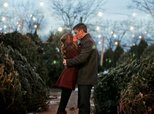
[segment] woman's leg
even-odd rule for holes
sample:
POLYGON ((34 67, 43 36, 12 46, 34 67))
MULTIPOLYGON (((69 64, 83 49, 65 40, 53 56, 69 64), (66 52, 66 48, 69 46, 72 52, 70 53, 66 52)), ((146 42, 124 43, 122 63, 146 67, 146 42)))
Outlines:
POLYGON ((57 114, 58 114, 58 112, 65 112, 66 113, 65 109, 67 105, 69 99, 72 91, 72 89, 63 88, 61 94, 60 104, 59 105, 58 110, 57 114))

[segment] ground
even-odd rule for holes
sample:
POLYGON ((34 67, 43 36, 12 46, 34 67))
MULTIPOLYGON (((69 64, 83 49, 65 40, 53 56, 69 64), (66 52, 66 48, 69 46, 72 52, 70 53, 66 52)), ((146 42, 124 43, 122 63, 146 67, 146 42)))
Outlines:
MULTIPOLYGON (((55 91, 51 91, 50 99, 49 104, 47 111, 41 112, 37 114, 56 114, 60 99, 60 90, 53 90, 55 91)), ((77 92, 78 92, 76 88, 75 91, 73 91, 69 100, 66 110, 67 110, 67 114, 78 114, 77 101, 77 92)), ((92 111, 94 108, 94 104, 92 98, 91 100, 91 107, 92 111)), ((93 112, 90 114, 95 114, 93 112)))

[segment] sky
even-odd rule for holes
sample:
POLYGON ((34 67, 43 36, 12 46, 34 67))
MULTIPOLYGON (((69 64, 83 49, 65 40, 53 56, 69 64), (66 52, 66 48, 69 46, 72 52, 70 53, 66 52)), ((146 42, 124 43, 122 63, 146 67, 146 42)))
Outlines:
MULTIPOLYGON (((2 5, 2 3, 7 2, 10 6, 8 7, 13 7, 15 9, 20 5, 16 5, 21 3, 21 2, 26 4, 27 2, 34 3, 35 5, 34 7, 32 4, 31 8, 27 9, 26 12, 30 12, 30 10, 37 9, 37 8, 42 11, 43 15, 44 15, 44 19, 46 23, 45 24, 39 32, 40 35, 45 36, 43 35, 48 35, 50 31, 57 29, 60 25, 60 23, 55 21, 57 19, 54 14, 53 15, 49 9, 50 9, 51 5, 50 6, 52 0, 20 0, 0 0, 1 1, 0 5, 2 5)), ((131 0, 106 0, 106 1, 103 7, 104 7, 103 17, 104 19, 119 20, 126 19, 134 13, 132 12, 138 12, 127 8, 128 6, 131 2, 131 0)), ((137 15, 142 18, 142 17, 146 17, 144 15, 140 15, 143 13, 139 12, 137 15)), ((3 10, 6 10, 4 7, 3 10)), ((8 11, 10 10, 8 9, 7 9, 8 11)), ((21 16, 23 15, 21 14, 20 14, 21 16)), ((15 13, 14 15, 16 15, 15 13)))
MULTIPOLYGON (((103 19, 116 20, 122 20, 127 19, 131 16, 135 14, 135 16, 136 14, 138 18, 142 18, 145 17, 146 14, 144 14, 137 10, 128 9, 128 7, 131 3, 131 0, 106 0, 106 2, 105 2, 103 7, 104 7, 103 19)), ((59 23, 53 23, 52 25, 56 27, 54 29, 58 28, 60 25, 59 23)), ((49 24, 51 22, 50 20, 49 24)))
POLYGON ((130 2, 130 0, 107 0, 107 1, 104 6, 105 12, 104 18, 105 16, 105 18, 114 19, 112 18, 116 19, 114 18, 118 19, 121 19, 121 17, 128 17, 126 16, 132 12, 128 9, 127 8, 127 7, 130 2))
POLYGON ((117 20, 126 19, 131 16, 134 14, 132 13, 136 13, 137 16, 138 14, 138 18, 141 18, 146 17, 144 16, 146 15, 141 12, 137 10, 128 8, 128 5, 129 7, 132 3, 131 0, 107 0, 105 4, 104 3, 105 15, 104 13, 104 18, 109 19, 117 20))

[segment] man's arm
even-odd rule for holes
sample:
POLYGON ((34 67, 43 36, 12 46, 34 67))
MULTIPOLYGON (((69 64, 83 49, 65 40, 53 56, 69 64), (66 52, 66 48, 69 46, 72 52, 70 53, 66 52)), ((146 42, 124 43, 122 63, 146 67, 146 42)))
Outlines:
POLYGON ((91 54, 91 52, 92 52, 94 48, 96 48, 93 42, 89 41, 87 43, 86 41, 84 45, 83 43, 83 48, 82 46, 80 54, 75 57, 71 59, 67 59, 63 61, 64 64, 68 66, 74 66, 82 64, 86 62, 91 54))

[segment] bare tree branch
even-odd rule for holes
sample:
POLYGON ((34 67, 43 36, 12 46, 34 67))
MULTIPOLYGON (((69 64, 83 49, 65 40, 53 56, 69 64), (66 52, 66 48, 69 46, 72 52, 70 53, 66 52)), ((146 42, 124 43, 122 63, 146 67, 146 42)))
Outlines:
POLYGON ((135 3, 131 6, 142 11, 149 14, 154 18, 154 0, 132 0, 133 3, 135 3))
POLYGON ((89 0, 85 2, 86 1, 76 0, 77 1, 71 0, 53 0, 52 9, 54 14, 62 20, 64 24, 64 26, 71 29, 75 23, 77 23, 81 21, 84 22, 88 22, 92 20, 92 17, 93 19, 96 15, 96 12, 102 10, 103 6, 105 0, 89 0), (81 19, 82 17, 82 21, 81 19))

